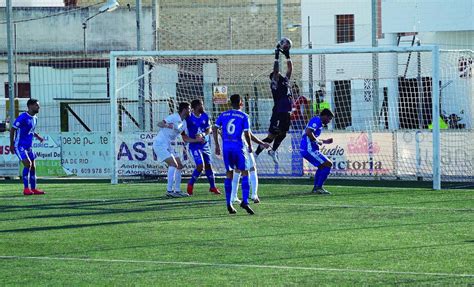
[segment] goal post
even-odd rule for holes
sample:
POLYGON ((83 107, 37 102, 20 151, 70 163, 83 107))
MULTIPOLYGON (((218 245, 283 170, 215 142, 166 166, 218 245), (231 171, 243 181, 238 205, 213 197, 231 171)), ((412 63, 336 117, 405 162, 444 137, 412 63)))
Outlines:
MULTIPOLYGON (((323 102, 320 97, 308 93, 308 59, 313 56, 323 60, 313 62, 315 78, 311 85, 318 89, 328 106, 335 111, 335 118, 321 137, 332 136, 336 139, 334 145, 326 147, 323 151, 331 156, 335 165, 334 176, 365 178, 414 178, 418 175, 433 182, 433 189, 441 189, 440 85, 435 83, 442 83, 440 72, 440 49, 436 46, 418 46, 414 47, 393 47, 355 48, 351 47, 320 49, 292 49, 291 53, 294 63, 292 80, 301 86, 301 93, 308 99, 311 116, 316 115, 323 102), (420 53, 423 62, 416 64, 408 63, 402 68, 399 62, 406 62, 410 53, 420 53), (418 140, 402 144, 402 138, 414 137, 420 134, 425 138, 420 149, 418 140), (371 64, 370 60, 373 53, 382 55, 377 66, 371 64), (351 156, 337 157, 342 149, 351 150, 351 156), (379 95, 380 104, 372 108, 373 96, 379 95), (379 79, 371 79, 372 69, 378 69, 379 79), (317 73, 318 66, 324 65, 324 75, 317 73), (404 73, 407 69, 414 76, 409 80, 404 73), (371 90, 375 86, 381 87, 376 93, 371 90), (344 148, 337 144, 338 139, 345 144, 344 148), (405 93, 402 86, 408 85, 405 93), (383 164, 389 165, 378 169, 383 164), (382 150, 388 152, 382 155, 382 150)), ((268 75, 271 71, 274 50, 194 50, 190 51, 114 51, 110 53, 109 86, 111 125, 112 184, 116 184, 124 176, 143 176, 147 165, 143 165, 127 175, 121 174, 121 155, 128 153, 123 151, 123 137, 149 137, 157 132, 156 122, 175 111, 174 107, 178 101, 190 101, 196 98, 203 100, 205 108, 212 120, 229 106, 219 101, 212 89, 223 86, 230 93, 241 93, 246 99, 246 110, 250 115, 253 130, 262 138, 266 136, 272 104, 268 75), (133 122, 138 110, 142 110, 147 123, 141 129, 133 122), (136 61, 143 61, 146 67, 143 75, 138 75, 136 61), (145 79, 145 86, 138 85, 138 79, 145 79), (147 99, 139 99, 139 94, 149 95, 147 99), (144 103, 146 108, 138 109, 144 103)), ((261 174, 269 176, 289 176, 310 175, 314 170, 299 155, 298 140, 302 130, 292 127, 282 145, 280 161, 276 166, 267 155, 258 156, 257 167, 261 174)), ((137 144, 139 158, 145 149, 152 155, 150 140, 146 143, 137 144)), ((219 159, 215 159, 215 167, 219 170, 219 159)), ((186 149, 183 145, 178 143, 177 147, 186 149)), ((158 169, 166 168, 162 164, 158 169)), ((283 63, 282 72, 286 70, 283 63)))
POLYGON ((433 135, 433 190, 441 190, 441 174, 440 153, 441 151, 440 146, 440 123, 438 119, 440 118, 440 109, 439 111, 440 103, 440 92, 438 83, 440 79, 439 74, 440 65, 439 48, 438 46, 431 47, 433 69, 432 67, 432 83, 434 83, 432 86, 433 91, 432 104, 433 114, 432 121, 433 127, 432 131, 433 135))

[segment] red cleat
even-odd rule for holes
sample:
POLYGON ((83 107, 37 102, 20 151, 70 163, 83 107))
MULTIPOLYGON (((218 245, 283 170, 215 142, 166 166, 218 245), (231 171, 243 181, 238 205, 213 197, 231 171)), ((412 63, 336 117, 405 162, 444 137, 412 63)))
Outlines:
POLYGON ((45 194, 45 192, 41 190, 37 189, 33 189, 31 190, 32 194, 37 195, 41 195, 45 194))
POLYGON ((26 197, 28 195, 32 195, 34 194, 33 191, 28 188, 24 188, 23 193, 26 197))
POLYGON ((217 195, 220 195, 221 193, 218 188, 214 187, 215 188, 211 188, 210 187, 209 192, 213 193, 217 195))
POLYGON ((193 194, 193 186, 192 184, 188 184, 187 187, 187 192, 189 196, 192 196, 193 194))

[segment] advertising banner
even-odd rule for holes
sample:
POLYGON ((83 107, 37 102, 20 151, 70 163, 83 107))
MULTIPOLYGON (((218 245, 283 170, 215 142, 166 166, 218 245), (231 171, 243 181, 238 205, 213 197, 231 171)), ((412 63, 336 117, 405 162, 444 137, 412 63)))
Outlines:
MULTIPOLYGON (((165 162, 159 162, 157 157, 153 150, 153 140, 157 133, 133 133, 121 134, 117 143, 118 152, 117 156, 118 162, 118 176, 134 176, 139 175, 148 176, 167 175, 167 170, 165 162)), ((172 147, 175 153, 180 155, 180 157, 184 166, 183 174, 190 174, 194 168, 194 164, 188 154, 187 147, 179 136, 179 138, 176 142, 172 143, 172 147)))
MULTIPOLYGON (((433 158, 433 139, 431 131, 407 131, 396 133, 396 141, 398 149, 401 151, 398 156, 397 169, 399 175, 428 176, 432 176, 433 158)), ((440 156, 441 172, 443 176, 457 177, 460 179, 467 177, 472 177, 474 173, 474 158, 471 146, 465 144, 474 142, 473 133, 467 130, 457 132, 448 130, 441 133, 441 143, 440 148, 441 152, 440 156)))
POLYGON ((19 161, 18 157, 14 153, 14 151, 10 150, 10 142, 9 133, 1 133, 0 136, 0 176, 7 177, 19 176, 19 161))
MULTIPOLYGON (((354 133, 337 133, 325 132, 320 139, 333 138, 334 142, 328 145, 323 145, 319 150, 333 162, 332 175, 386 175, 393 174, 394 170, 394 161, 392 133, 373 133, 371 140, 366 132, 354 133)), ((314 173, 317 169, 305 160, 304 163, 304 169, 305 173, 314 173)))
POLYGON ((110 177, 111 173, 111 166, 112 162, 111 155, 109 134, 106 132, 96 132, 92 133, 80 132, 62 132, 60 139, 61 146, 60 161, 65 173, 69 175, 76 175, 82 177, 110 177))
MULTIPOLYGON (((325 131, 321 136, 322 139, 333 137, 333 144, 322 146, 320 150, 333 162, 332 174, 346 176, 354 175, 381 176, 432 176, 432 134, 428 131, 378 132, 371 135, 365 132, 337 133, 325 131)), ((106 132, 68 132, 42 134, 45 140, 42 144, 35 139, 33 143, 33 149, 37 156, 36 163, 38 176, 69 176, 110 178, 112 169, 112 159, 110 147, 110 135, 106 132)), ((118 176, 122 177, 133 176, 149 176, 166 175, 167 169, 163 162, 159 162, 153 150, 153 140, 157 133, 138 132, 120 134, 117 143, 118 176)), ((278 150, 279 164, 275 164, 265 150, 256 159, 258 173, 262 176, 297 176, 313 174, 317 169, 301 158, 299 148, 301 132, 289 132, 278 150)), ((452 132, 441 134, 441 171, 443 175, 464 177, 472 175, 474 158, 469 158, 469 147, 459 144, 472 141, 470 134, 465 132, 452 132)), ((0 134, 0 175, 5 177, 18 176, 21 168, 18 158, 10 150, 8 133, 0 134)), ((194 163, 182 139, 172 144, 175 153, 180 155, 184 166, 183 174, 191 174, 194 168, 194 163)), ((214 147, 211 141, 212 161, 216 175, 225 175, 222 156, 215 156, 214 147)), ((267 133, 260 133, 257 137, 264 138, 267 133)), ((253 144, 254 152, 257 146, 253 144)))
POLYGON ((37 176, 66 176, 67 174, 63 169, 61 165, 61 133, 50 133, 46 134, 40 134, 45 140, 41 143, 34 137, 32 148, 36 155, 35 166, 36 164, 36 172, 37 176))

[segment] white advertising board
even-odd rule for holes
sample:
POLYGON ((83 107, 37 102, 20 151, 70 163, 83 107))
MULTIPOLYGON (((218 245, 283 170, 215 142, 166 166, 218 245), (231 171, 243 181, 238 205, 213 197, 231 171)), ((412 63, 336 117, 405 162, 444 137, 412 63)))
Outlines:
POLYGON ((18 157, 14 153, 14 152, 10 150, 10 144, 9 133, 1 133, 0 136, 0 176, 8 177, 15 176, 19 175, 19 161, 18 157))

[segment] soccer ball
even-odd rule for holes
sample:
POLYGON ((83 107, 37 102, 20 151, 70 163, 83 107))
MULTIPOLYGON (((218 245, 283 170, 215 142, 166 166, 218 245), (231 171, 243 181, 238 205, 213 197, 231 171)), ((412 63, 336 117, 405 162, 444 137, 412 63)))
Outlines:
POLYGON ((284 37, 279 41, 280 47, 280 49, 284 50, 282 51, 286 51, 290 50, 291 46, 292 46, 292 42, 289 38, 285 37, 284 37))

